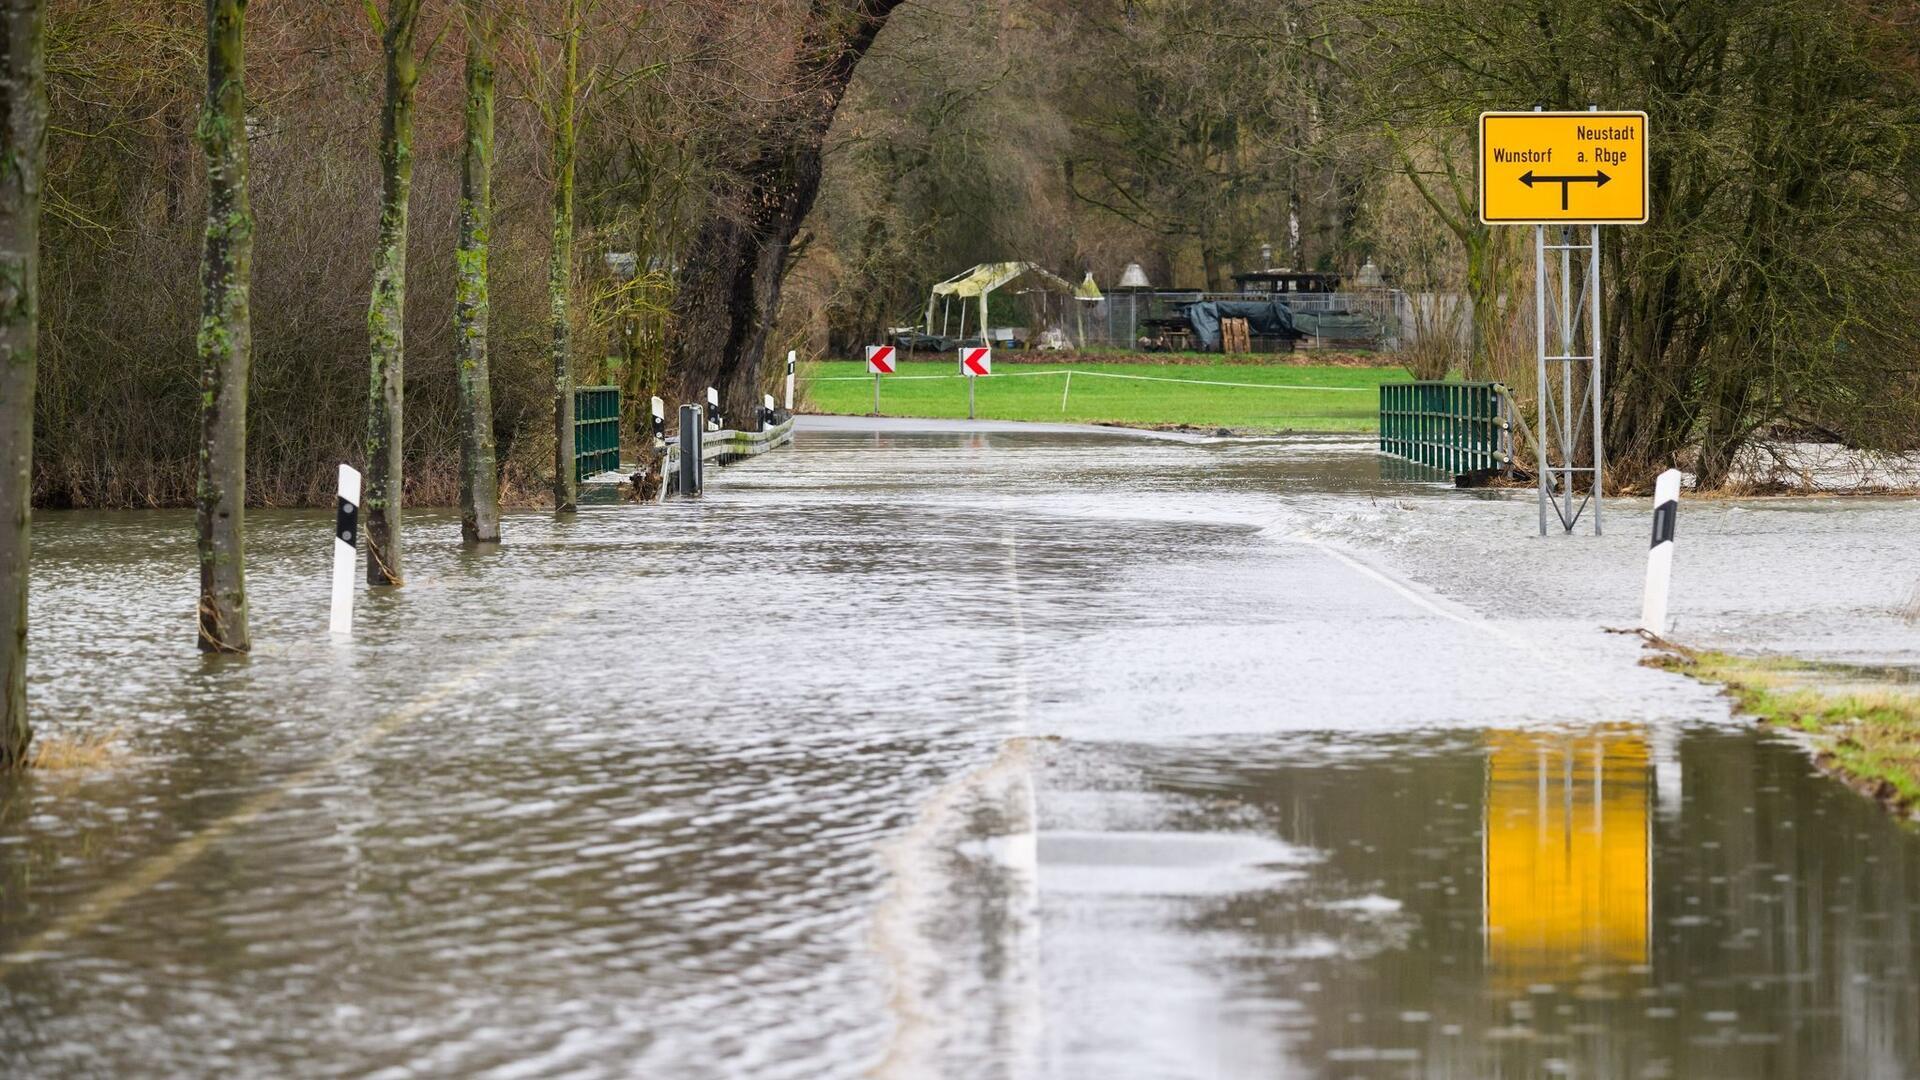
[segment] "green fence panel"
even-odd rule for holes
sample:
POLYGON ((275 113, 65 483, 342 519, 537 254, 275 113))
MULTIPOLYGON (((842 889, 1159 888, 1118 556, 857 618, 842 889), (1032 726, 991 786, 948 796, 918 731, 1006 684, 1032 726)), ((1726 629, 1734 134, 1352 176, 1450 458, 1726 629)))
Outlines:
POLYGON ((577 479, 583 481, 591 476, 620 469, 620 389, 610 386, 576 387, 575 394, 575 463, 577 479))
POLYGON ((1501 468, 1511 462, 1511 437, 1502 402, 1505 387, 1493 382, 1417 381, 1381 384, 1379 449, 1382 453, 1454 474, 1501 468))

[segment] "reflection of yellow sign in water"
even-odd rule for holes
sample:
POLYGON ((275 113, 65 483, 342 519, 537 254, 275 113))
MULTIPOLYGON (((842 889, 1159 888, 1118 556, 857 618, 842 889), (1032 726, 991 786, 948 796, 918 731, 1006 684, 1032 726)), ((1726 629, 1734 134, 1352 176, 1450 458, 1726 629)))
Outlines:
POLYGON ((1645 964, 1648 954, 1650 825, 1649 753, 1643 738, 1612 733, 1575 737, 1496 732, 1491 741, 1486 804, 1484 874, 1487 957, 1496 978, 1519 984, 1575 977, 1588 968, 1645 964))
POLYGON ((1644 112, 1491 112, 1480 115, 1480 219, 1487 224, 1589 223, 1596 224, 1642 224, 1648 217, 1647 118, 1644 112))

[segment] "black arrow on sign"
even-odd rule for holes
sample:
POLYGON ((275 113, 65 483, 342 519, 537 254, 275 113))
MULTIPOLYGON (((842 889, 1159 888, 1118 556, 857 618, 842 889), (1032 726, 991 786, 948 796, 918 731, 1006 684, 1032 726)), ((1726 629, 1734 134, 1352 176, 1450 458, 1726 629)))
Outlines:
POLYGON ((1568 194, 1570 185, 1574 183, 1594 183, 1596 188, 1605 186, 1613 178, 1604 172, 1596 169, 1595 173, 1589 176, 1536 176, 1530 169, 1520 177, 1520 182, 1531 188, 1537 182, 1561 184, 1562 204, 1562 211, 1568 210, 1568 194))

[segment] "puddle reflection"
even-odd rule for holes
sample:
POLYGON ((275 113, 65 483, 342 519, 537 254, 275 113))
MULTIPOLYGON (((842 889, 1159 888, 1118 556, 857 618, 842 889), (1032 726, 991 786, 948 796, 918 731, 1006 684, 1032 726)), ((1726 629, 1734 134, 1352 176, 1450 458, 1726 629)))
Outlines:
POLYGON ((1801 749, 1748 728, 1604 726, 1575 733, 1502 730, 1360 739, 1349 733, 1169 746, 1058 747, 1048 767, 1042 817, 1110 820, 1115 842, 1099 847, 1078 836, 1074 859, 1056 865, 1042 845, 1049 1025, 1093 1037, 1054 1040, 1054 1066, 1139 1060, 1162 1042, 1219 1048, 1200 1070, 1173 1068, 1168 1075, 1804 1077, 1919 1075, 1920 839, 1886 820, 1875 806, 1811 770, 1801 749), (1153 830, 1189 847, 1210 828, 1244 845, 1263 835, 1288 846, 1292 859, 1251 858, 1227 889, 1139 892, 1087 873, 1086 861, 1169 863, 1138 840, 1153 830), (1144 1028, 1130 1017, 1178 1005, 1188 1029, 1177 1036, 1144 1028))
POLYGON ((1490 972, 1502 985, 1519 987, 1574 978, 1594 967, 1644 967, 1648 960, 1651 857, 1650 753, 1646 738, 1634 731, 1604 731, 1581 737, 1551 734, 1501 732, 1490 735, 1483 837, 1485 950, 1490 972))

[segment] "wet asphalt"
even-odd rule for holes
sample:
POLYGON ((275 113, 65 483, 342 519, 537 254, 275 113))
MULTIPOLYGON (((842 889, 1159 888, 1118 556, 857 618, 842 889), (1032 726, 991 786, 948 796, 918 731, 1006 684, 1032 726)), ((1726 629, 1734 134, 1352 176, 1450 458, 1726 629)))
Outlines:
MULTIPOLYGON (((0 1070, 12 1075, 589 1076, 1920 1076, 1920 842, 1698 685, 1642 666, 1632 623, 1645 544, 1638 506, 1609 507, 1608 536, 1537 540, 1525 496, 1456 493, 1348 438, 1221 440, 1026 426, 807 420, 791 449, 721 472, 702 501, 510 515, 499 551, 461 552, 455 516, 412 514, 407 588, 363 599, 352 644, 325 639, 329 519, 318 513, 255 513, 249 547, 257 654, 209 662, 193 654, 190 514, 46 514, 36 520, 32 700, 47 732, 116 734, 126 756, 97 774, 35 777, 0 788, 0 1070)), ((1688 504, 1676 577, 1676 632, 1703 643, 1910 665, 1899 541, 1920 519, 1912 503, 1688 504)))

